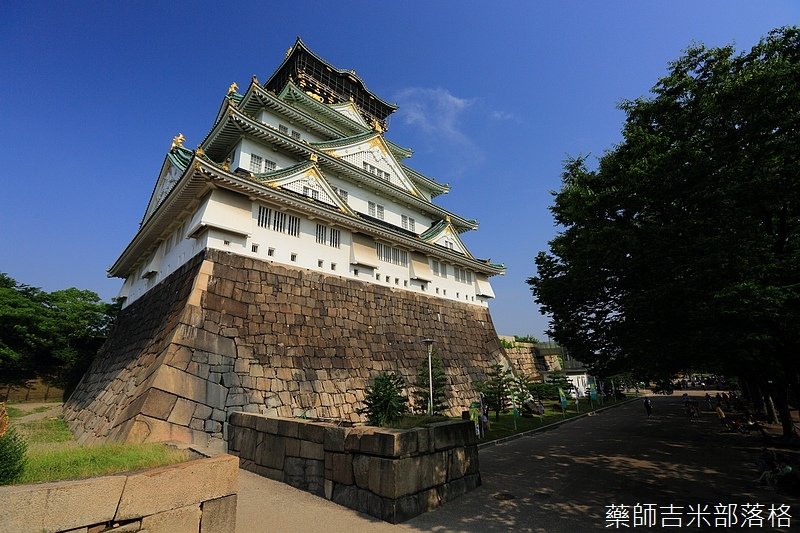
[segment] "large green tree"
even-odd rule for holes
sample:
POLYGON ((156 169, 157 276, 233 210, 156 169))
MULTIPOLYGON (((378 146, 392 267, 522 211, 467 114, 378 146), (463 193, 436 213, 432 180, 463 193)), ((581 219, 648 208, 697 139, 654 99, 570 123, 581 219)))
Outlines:
POLYGON ((118 305, 102 302, 95 292, 71 288, 50 293, 19 283, 7 275, 0 273, 0 375, 4 381, 10 382, 39 377, 50 383, 68 388, 77 382, 106 338, 112 322, 118 310, 118 305))
POLYGON ((787 434, 792 432, 787 406, 789 391, 797 391, 800 335, 800 93, 800 28, 775 29, 748 52, 737 53, 733 47, 711 48, 695 44, 669 66, 669 73, 654 85, 651 96, 622 103, 626 116, 621 143, 602 156, 596 168, 590 169, 584 156, 566 161, 562 184, 551 209, 562 230, 550 243, 550 251, 537 254, 538 273, 528 281, 543 312, 552 314, 552 335, 578 359, 591 364, 595 372, 607 375, 632 369, 639 377, 660 378, 691 367, 742 376, 756 389, 774 395, 787 434))

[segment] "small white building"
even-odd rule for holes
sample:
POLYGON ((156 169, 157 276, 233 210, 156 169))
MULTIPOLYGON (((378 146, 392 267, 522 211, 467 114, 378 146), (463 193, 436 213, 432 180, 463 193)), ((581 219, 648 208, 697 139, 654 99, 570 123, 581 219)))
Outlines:
POLYGON ((436 206, 432 200, 450 188, 410 168, 405 162, 413 152, 386 139, 387 118, 397 108, 372 94, 354 72, 337 69, 312 53, 299 38, 275 73, 263 85, 254 77, 243 93, 232 83, 210 131, 193 151, 183 146, 183 135, 176 137, 165 159, 138 232, 110 269, 108 274, 125 280, 119 295, 128 306, 203 249, 210 248, 290 266, 350 278, 484 307, 494 294, 488 278, 505 272, 504 266, 474 257, 459 237, 464 232, 477 229, 478 223, 436 206))

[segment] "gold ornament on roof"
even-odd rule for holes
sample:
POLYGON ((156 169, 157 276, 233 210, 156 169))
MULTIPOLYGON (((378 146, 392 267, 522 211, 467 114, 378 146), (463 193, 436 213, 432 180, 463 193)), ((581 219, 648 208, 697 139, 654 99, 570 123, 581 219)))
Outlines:
POLYGON ((445 219, 446 223, 450 224, 451 223, 451 219, 450 215, 446 215, 445 219))
POLYGON ((318 161, 318 157, 317 154, 313 153, 311 153, 309 157, 309 161, 316 163, 318 161))
POLYGON ((383 133, 385 130, 384 126, 381 123, 378 119, 372 117, 371 126, 373 130, 374 131, 378 133, 383 133))
POLYGON ((222 169, 226 171, 229 171, 231 162, 230 158, 227 158, 222 164, 222 169))
POLYGON ((319 95, 311 91, 306 91, 306 94, 310 97, 319 102, 324 103, 324 99, 319 95))
POLYGON ((202 157, 204 156, 204 152, 203 148, 199 145, 198 145, 195 151, 196 156, 198 157, 202 157))
POLYGON ((183 144, 185 140, 185 136, 181 133, 179 133, 179 134, 174 137, 173 137, 172 141, 171 150, 176 148, 177 147, 183 147, 183 144))
POLYGON ((293 50, 294 47, 292 46, 287 49, 285 57, 287 57, 288 58, 291 54, 293 50))
POLYGON ((238 88, 238 86, 236 82, 232 82, 234 83, 231 83, 228 89, 227 95, 229 96, 237 92, 238 88))

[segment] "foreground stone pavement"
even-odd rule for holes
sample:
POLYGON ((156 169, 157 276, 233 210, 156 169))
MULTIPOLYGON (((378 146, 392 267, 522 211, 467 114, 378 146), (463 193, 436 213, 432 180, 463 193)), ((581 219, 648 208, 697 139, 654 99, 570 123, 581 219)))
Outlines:
MULTIPOLYGON (((469 494, 395 527, 343 508, 322 499, 241 470, 237 531, 379 531, 493 532, 508 531, 555 532, 608 531, 605 512, 610 504, 646 504, 682 506, 685 514, 690 506, 728 504, 789 505, 793 528, 800 526, 800 500, 762 488, 751 481, 758 476, 753 462, 765 442, 760 436, 724 433, 713 413, 704 413, 700 420, 691 423, 683 413, 680 396, 653 396, 654 414, 649 419, 639 400, 541 432, 479 451, 483 485, 469 494)), ((654 527, 621 527, 628 531, 675 531, 678 527, 662 528, 660 522, 654 527)), ((760 527, 744 528, 749 531, 791 531, 787 528, 771 528, 765 519, 760 527)), ((700 530, 688 524, 690 517, 683 514, 681 529, 700 530)), ((731 528, 711 527, 712 531, 741 530, 740 523, 731 528)))

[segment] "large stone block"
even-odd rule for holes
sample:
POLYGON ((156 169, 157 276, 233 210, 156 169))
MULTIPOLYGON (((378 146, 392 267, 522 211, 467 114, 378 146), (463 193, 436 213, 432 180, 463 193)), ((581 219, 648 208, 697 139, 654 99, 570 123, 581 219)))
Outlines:
POLYGON ((145 516, 142 520, 142 529, 150 533, 196 533, 200 527, 201 513, 200 503, 145 516))
POLYGON ((200 459, 176 465, 146 471, 128 476, 114 519, 122 520, 140 517, 188 506, 202 501, 219 498, 237 493, 237 479, 239 460, 235 457, 228 455, 221 455, 215 457, 200 459))
POLYGON ((0 487, 0 501, 4 510, 0 512, 0 530, 5 533, 48 532, 63 531, 113 519, 125 484, 125 475, 119 476, 108 476, 83 480, 26 485, 0 487))
POLYGON ((470 421, 457 421, 451 422, 443 422, 431 424, 430 426, 434 448, 436 451, 449 449, 459 446, 464 446, 474 441, 474 424, 470 421))
POLYGON ((201 507, 202 515, 200 525, 200 533, 234 533, 236 521, 237 496, 236 494, 204 502, 201 507))

